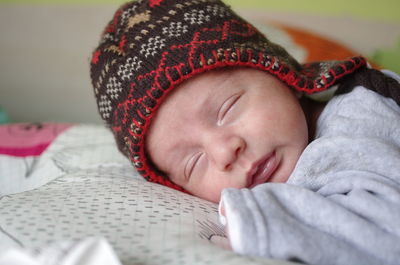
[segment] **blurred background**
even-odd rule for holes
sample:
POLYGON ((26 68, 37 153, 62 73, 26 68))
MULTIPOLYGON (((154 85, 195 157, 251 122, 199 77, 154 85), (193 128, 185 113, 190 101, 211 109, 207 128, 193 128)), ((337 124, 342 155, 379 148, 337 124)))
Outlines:
MULTIPOLYGON (((117 8, 126 1, 96 0, 14 1, 0 0, 0 123, 13 122, 59 122, 82 123, 101 123, 96 107, 89 75, 89 64, 91 53, 96 46, 101 32, 117 8)), ((299 32, 309 33, 343 47, 354 53, 363 55, 380 67, 400 72, 400 0, 367 1, 363 0, 337 0, 333 1, 315 0, 281 0, 277 1, 263 0, 226 0, 237 12, 258 25, 265 25, 271 34, 284 40, 283 44, 296 45, 293 35, 288 34, 288 27, 299 36, 299 32)), ((295 52, 300 60, 306 60, 305 50, 300 47, 295 52)))

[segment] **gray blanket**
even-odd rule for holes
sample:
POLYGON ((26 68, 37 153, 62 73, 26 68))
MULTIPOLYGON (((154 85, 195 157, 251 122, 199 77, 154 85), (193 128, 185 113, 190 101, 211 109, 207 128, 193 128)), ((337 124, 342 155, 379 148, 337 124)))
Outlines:
POLYGON ((228 231, 232 247, 237 253, 302 262, 310 264, 400 264, 400 108, 390 99, 384 98, 362 87, 356 87, 351 93, 335 97, 330 101, 318 120, 317 138, 305 150, 287 183, 266 183, 251 189, 227 189, 222 192, 221 203, 225 209, 228 231))

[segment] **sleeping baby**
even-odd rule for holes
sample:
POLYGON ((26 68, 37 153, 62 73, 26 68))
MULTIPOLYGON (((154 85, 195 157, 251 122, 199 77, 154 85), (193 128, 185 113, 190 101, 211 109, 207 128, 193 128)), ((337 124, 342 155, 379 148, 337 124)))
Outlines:
POLYGON ((125 4, 118 10, 104 31, 99 45, 93 53, 91 64, 91 76, 100 114, 114 134, 118 147, 130 160, 139 173, 146 179, 220 204, 220 217, 226 227, 232 249, 238 253, 313 264, 397 264, 400 259, 400 126, 400 93, 399 76, 391 72, 370 69, 363 57, 354 57, 346 60, 318 62, 301 65, 284 49, 270 40, 219 0, 140 0, 125 4), (313 100, 314 96, 325 92, 335 95, 326 103, 313 100))

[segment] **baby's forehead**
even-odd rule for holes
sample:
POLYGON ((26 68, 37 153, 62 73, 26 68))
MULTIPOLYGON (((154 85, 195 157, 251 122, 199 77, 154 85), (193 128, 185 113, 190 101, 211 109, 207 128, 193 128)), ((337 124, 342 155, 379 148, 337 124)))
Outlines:
POLYGON ((247 79, 251 79, 248 77, 254 77, 261 78, 270 75, 268 72, 257 69, 246 67, 223 67, 225 68, 214 69, 203 73, 198 75, 193 78, 194 79, 201 77, 207 78, 210 79, 227 78, 228 77, 232 79, 238 78, 243 79, 243 78, 247 79))
MULTIPOLYGON (((219 88, 232 87, 238 85, 249 84, 258 82, 263 81, 267 78, 274 78, 272 75, 264 71, 252 68, 244 67, 225 67, 227 68, 215 69, 199 74, 193 77, 186 80, 180 85, 177 87, 194 87, 193 90, 196 88, 202 89, 211 87, 216 93, 219 88)), ((174 89, 178 90, 177 88, 174 89)))
POLYGON ((246 84, 255 81, 258 77, 253 76, 252 72, 257 70, 242 68, 229 68, 217 69, 199 74, 186 80, 169 92, 165 99, 158 109, 156 114, 152 122, 152 128, 155 123, 170 126, 178 121, 193 118, 199 115, 208 114, 210 110, 214 110, 214 106, 219 104, 225 100, 227 96, 240 89, 244 88, 246 84))

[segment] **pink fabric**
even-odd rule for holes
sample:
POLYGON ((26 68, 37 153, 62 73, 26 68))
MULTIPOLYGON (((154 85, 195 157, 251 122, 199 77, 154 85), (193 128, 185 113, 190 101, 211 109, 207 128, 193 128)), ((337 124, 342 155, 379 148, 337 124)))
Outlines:
POLYGON ((0 126, 0 154, 19 157, 34 156, 39 156, 51 143, 56 137, 67 129, 72 126, 71 124, 57 123, 23 123, 21 124, 9 124, 0 126))

